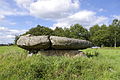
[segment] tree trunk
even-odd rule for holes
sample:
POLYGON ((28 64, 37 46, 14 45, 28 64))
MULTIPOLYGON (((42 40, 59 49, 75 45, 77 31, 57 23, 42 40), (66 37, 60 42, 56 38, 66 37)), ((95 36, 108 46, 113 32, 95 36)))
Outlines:
POLYGON ((115 36, 114 47, 116 47, 116 42, 117 44, 116 38, 115 36))

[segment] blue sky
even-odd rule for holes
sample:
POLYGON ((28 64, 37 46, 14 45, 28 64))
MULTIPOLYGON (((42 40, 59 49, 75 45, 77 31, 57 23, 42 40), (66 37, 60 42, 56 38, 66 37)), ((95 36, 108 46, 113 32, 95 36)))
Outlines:
POLYGON ((86 28, 88 29, 92 26, 96 24, 102 25, 103 24, 107 24, 107 25, 111 24, 112 20, 116 18, 119 19, 120 19, 120 10, 119 8, 120 4, 120 0, 0 0, 0 44, 3 43, 10 43, 14 41, 15 34, 16 35, 18 35, 23 33, 31 28, 37 26, 35 25, 39 24, 43 26, 49 27, 53 29, 57 26, 64 28, 64 27, 68 27, 71 25, 78 23, 82 25, 86 28))

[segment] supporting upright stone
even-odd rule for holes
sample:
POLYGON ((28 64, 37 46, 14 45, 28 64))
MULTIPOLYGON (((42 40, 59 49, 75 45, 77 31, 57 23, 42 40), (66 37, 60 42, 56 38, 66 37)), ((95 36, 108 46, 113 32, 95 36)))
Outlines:
POLYGON ((83 56, 87 57, 86 56, 82 51, 74 50, 42 50, 37 53, 40 54, 48 56, 61 56, 72 57, 83 56))

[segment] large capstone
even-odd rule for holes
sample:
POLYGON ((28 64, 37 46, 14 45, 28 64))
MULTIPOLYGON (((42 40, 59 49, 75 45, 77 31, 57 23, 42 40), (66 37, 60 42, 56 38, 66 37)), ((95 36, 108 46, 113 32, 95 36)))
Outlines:
POLYGON ((68 49, 71 50, 69 49, 73 50, 78 49, 83 49, 88 48, 92 46, 92 43, 88 41, 84 40, 75 39, 71 38, 61 37, 54 36, 50 36, 50 40, 52 44, 52 48, 57 49, 66 49, 64 50, 68 49))
POLYGON ((17 45, 22 48, 28 50, 37 50, 44 49, 48 49, 50 46, 49 36, 38 36, 24 35, 26 36, 21 36, 17 41, 17 45))
POLYGON ((17 45, 22 48, 30 51, 36 51, 34 50, 38 51, 42 49, 46 50, 47 49, 52 50, 56 49, 57 50, 75 50, 88 48, 92 46, 91 42, 84 40, 75 39, 71 38, 62 37, 54 36, 38 36, 24 35, 26 36, 21 36, 17 41, 17 45))

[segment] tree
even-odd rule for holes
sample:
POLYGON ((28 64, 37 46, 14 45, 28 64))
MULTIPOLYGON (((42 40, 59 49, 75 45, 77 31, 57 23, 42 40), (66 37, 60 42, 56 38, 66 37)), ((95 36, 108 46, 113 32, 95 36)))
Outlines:
POLYGON ((114 19, 112 23, 113 24, 109 26, 109 29, 111 33, 111 37, 113 38, 114 43, 114 47, 116 47, 118 42, 120 41, 120 20, 116 19, 114 19))
POLYGON ((35 36, 44 35, 53 35, 53 30, 47 27, 42 26, 38 25, 36 26, 38 27, 32 28, 23 35, 30 34, 31 34, 35 36))
POLYGON ((64 30, 62 28, 58 27, 56 27, 54 31, 54 35, 56 36, 60 36, 64 37, 64 30))
POLYGON ((94 34, 91 38, 91 39, 94 44, 94 45, 99 46, 110 46, 109 42, 110 36, 108 31, 106 30, 98 30, 98 31, 94 33, 94 34))
POLYGON ((99 28, 102 30, 107 30, 109 28, 104 24, 99 28))
POLYGON ((72 38, 83 39, 87 39, 88 35, 85 34, 88 34, 88 30, 83 27, 82 25, 76 24, 70 27, 70 33, 71 31, 70 35, 72 38))
POLYGON ((90 28, 90 32, 91 36, 90 34, 90 39, 94 45, 99 46, 111 46, 110 40, 111 42, 110 38, 111 40, 110 35, 110 31, 109 33, 108 28, 105 24, 101 25, 103 26, 95 25, 94 26, 90 28))
POLYGON ((108 28, 105 24, 101 25, 103 26, 95 25, 94 26, 90 28, 90 32, 91 36, 90 39, 95 45, 100 46, 102 45, 107 46, 112 46, 117 47, 115 46, 120 46, 120 20, 114 19, 111 25, 108 26, 108 28))
POLYGON ((64 36, 70 38, 71 38, 71 34, 70 36, 71 33, 69 28, 64 28, 64 36))
POLYGON ((94 35, 94 33, 101 29, 99 25, 97 24, 95 25, 94 26, 90 28, 90 34, 93 35, 94 35))

